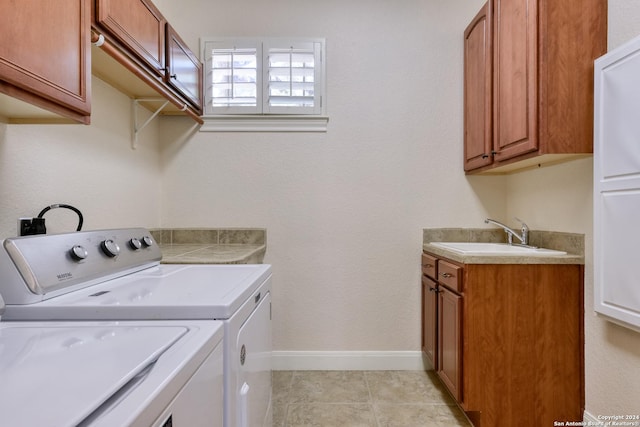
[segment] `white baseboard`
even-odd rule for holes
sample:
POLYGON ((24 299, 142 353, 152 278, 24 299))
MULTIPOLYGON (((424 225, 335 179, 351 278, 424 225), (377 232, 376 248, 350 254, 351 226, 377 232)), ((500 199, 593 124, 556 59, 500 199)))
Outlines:
POLYGON ((343 351, 316 352, 310 351, 273 351, 272 356, 272 365, 274 370, 421 370, 430 369, 423 360, 422 351, 365 351, 361 352, 343 351))

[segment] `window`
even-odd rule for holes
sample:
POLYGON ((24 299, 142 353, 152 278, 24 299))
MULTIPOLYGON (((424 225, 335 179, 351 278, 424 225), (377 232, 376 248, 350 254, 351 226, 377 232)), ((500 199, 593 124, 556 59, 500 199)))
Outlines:
POLYGON ((283 115, 292 118, 296 116, 312 117, 325 115, 324 76, 325 72, 324 57, 325 40, 321 39, 254 39, 209 38, 201 40, 202 56, 205 63, 205 120, 224 117, 219 121, 224 124, 225 118, 232 119, 238 127, 238 118, 245 117, 247 122, 255 123, 258 118, 268 120, 270 116, 277 116, 282 121, 283 115))
POLYGON ((231 45, 227 42, 213 41, 205 43, 206 55, 206 66, 205 76, 206 86, 205 103, 205 114, 239 114, 260 113, 258 106, 258 87, 259 83, 258 74, 261 57, 258 56, 259 49, 257 44, 247 41, 241 43, 237 42, 231 45))

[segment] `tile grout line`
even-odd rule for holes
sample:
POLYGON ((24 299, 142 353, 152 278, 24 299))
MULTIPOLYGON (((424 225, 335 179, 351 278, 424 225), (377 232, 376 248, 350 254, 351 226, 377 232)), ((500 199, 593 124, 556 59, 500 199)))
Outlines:
POLYGON ((282 427, 288 427, 289 409, 290 407, 291 393, 293 386, 294 381, 297 373, 297 371, 292 371, 292 373, 288 383, 287 388, 285 403, 284 413, 282 427))
POLYGON ((372 391, 369 382, 368 370, 363 372, 364 378, 364 380, 368 391, 370 403, 370 407, 377 427, 382 427, 378 418, 372 391))
MULTIPOLYGON (((340 399, 329 402, 308 402, 309 406, 322 406, 329 412, 333 411, 332 406, 356 405, 360 402, 367 404, 369 413, 369 422, 372 427, 385 427, 384 421, 389 415, 388 410, 392 408, 413 407, 446 407, 457 408, 456 404, 451 402, 446 398, 441 401, 432 400, 418 402, 396 401, 377 400, 378 396, 375 392, 379 386, 387 381, 382 381, 380 385, 376 381, 377 376, 374 371, 362 371, 361 376, 366 388, 366 395, 361 395, 361 400, 355 401, 340 399), (381 402, 386 409, 382 410, 377 405, 381 402)), ((283 418, 274 423, 274 427, 290 427, 292 405, 296 407, 292 402, 298 396, 294 394, 294 386, 298 386, 300 381, 306 381, 305 371, 290 371, 290 375, 288 375, 279 383, 283 390, 280 413, 283 418)), ((469 426, 467 417, 463 414, 464 422, 452 413, 453 417, 451 426, 469 426)), ((432 377, 427 374, 426 381, 440 389, 434 382, 432 377)), ((343 381, 340 386, 348 388, 350 383, 343 381)), ((331 383, 336 385, 335 378, 332 374, 333 379, 331 383)), ((305 406, 304 402, 298 404, 305 406)), ((303 408, 298 408, 296 413, 303 408)), ((351 379, 356 379, 352 375, 351 379)), ((333 396, 342 395, 341 393, 333 396)))

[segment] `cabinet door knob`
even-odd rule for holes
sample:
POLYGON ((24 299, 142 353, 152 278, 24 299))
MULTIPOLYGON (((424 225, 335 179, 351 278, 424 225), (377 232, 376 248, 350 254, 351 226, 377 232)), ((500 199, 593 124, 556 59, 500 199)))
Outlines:
POLYGON ((455 276, 449 273, 442 273, 441 276, 445 278, 450 278, 455 276))
POLYGON ((431 264, 423 264, 423 267, 428 268, 432 268, 435 266, 431 264))
POLYGON ((481 156, 483 160, 484 159, 485 159, 489 157, 489 155, 488 154, 484 154, 481 156))

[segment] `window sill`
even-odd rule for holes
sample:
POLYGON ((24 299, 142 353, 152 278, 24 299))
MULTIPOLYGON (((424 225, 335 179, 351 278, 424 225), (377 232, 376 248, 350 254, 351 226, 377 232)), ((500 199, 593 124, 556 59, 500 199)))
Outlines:
POLYGON ((204 123, 199 130, 202 132, 326 132, 329 119, 329 116, 296 116, 274 115, 235 115, 231 116, 203 116, 204 123))

